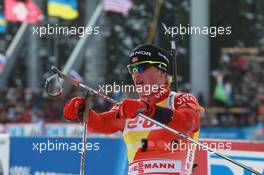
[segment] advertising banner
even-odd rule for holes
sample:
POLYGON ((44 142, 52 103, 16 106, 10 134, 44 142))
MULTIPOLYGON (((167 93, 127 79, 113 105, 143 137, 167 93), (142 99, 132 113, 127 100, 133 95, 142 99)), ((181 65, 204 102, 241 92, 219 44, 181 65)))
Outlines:
POLYGON ((42 124, 6 124, 5 127, 2 127, 6 133, 10 135, 10 137, 15 136, 19 137, 28 136, 34 136, 41 135, 42 133, 42 124))
MULTIPOLYGON (((221 153, 227 156, 232 159, 240 162, 264 174, 264 142, 256 142, 242 141, 210 140, 203 140, 202 143, 210 145, 214 150, 217 146, 221 153)), ((198 166, 195 169, 193 175, 199 175, 203 172, 203 175, 252 175, 252 173, 226 160, 216 155, 207 152, 203 150, 196 150, 195 162, 198 166)))
MULTIPOLYGON (((0 133, 5 133, 10 135, 11 137, 14 136, 18 137, 23 136, 40 136, 63 137, 82 137, 83 129, 82 125, 78 123, 67 123, 41 124, 43 123, 38 124, 12 124, 0 125, 0 133)), ((200 138, 213 139, 218 139, 239 140, 250 140, 258 138, 256 135, 260 129, 256 127, 252 128, 253 127, 247 127, 243 128, 202 128, 200 132, 200 138)), ((102 134, 98 135, 96 136, 107 137, 115 137, 113 136, 102 134)))
MULTIPOLYGON (((81 138, 53 138, 43 137, 39 138, 21 137, 11 138, 11 146, 10 175, 78 175, 80 171, 81 150, 83 145, 81 138)), ((86 149, 85 174, 88 175, 100 175, 104 174, 113 175, 124 175, 127 171, 127 160, 125 146, 121 139, 101 139, 89 138, 87 144, 85 145, 86 149)))
POLYGON ((219 139, 237 140, 252 140, 256 131, 256 128, 248 127, 244 127, 246 128, 202 128, 200 132, 200 138, 219 139))
MULTIPOLYGON (((47 135, 53 137, 29 137, 29 134, 38 133, 37 127, 20 128, 17 126, 10 125, 9 132, 18 135, 23 135, 27 137, 12 137, 10 140, 10 175, 21 174, 19 175, 39 174, 44 173, 71 174, 78 174, 80 169, 80 151, 82 147, 81 142, 81 137, 75 137, 81 135, 82 131, 78 127, 81 125, 75 125, 51 124, 45 126, 44 133, 47 135)), ((93 175, 102 174, 116 175, 117 172, 121 175, 127 174, 127 155, 126 148, 121 138, 89 138, 87 147, 86 172, 93 175)), ((255 142, 235 140, 229 140, 205 139, 200 141, 213 149, 216 149, 225 155, 250 167, 264 174, 264 142, 255 142)), ((253 174, 213 154, 201 149, 196 149, 195 163, 198 164, 194 171, 193 175, 223 175, 251 175, 253 174)), ((0 157, 3 159, 2 153, 0 157)), ((4 159, 8 159, 4 155, 4 159)), ((1 160, 3 162, 9 162, 1 160)))
MULTIPOLYGON (((83 128, 81 124, 77 123, 74 124, 70 123, 63 123, 47 124, 43 124, 39 123, 41 124, 11 124, 1 125, 0 123, 0 133, 5 133, 10 135, 10 137, 23 137, 38 136, 59 137, 82 137, 83 132, 83 128)), ((103 134, 89 134, 90 137, 111 137, 111 138, 119 136, 118 134, 107 135, 103 134)))

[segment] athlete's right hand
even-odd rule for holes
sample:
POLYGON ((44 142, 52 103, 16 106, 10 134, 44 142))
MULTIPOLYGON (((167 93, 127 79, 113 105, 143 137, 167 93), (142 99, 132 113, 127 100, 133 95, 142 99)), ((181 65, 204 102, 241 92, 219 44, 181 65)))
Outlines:
POLYGON ((82 117, 84 109, 84 105, 85 99, 81 97, 75 97, 71 99, 66 103, 66 105, 64 107, 64 117, 69 120, 73 121, 82 120, 82 117))

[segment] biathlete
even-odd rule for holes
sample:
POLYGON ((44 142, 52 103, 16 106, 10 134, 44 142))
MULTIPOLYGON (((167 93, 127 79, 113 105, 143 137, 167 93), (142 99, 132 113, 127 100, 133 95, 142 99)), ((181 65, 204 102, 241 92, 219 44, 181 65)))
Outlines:
MULTIPOLYGON (((129 168, 128 169, 128 175, 135 175, 154 174, 165 175, 171 174, 176 175, 191 175, 193 166, 195 151, 188 146, 182 147, 185 149, 179 149, 181 145, 190 145, 190 142, 161 128, 152 123, 137 116, 138 109, 144 109, 143 114, 154 119, 159 122, 184 134, 198 141, 200 125, 200 118, 204 111, 194 96, 188 93, 181 93, 173 92, 169 86, 170 82, 169 68, 171 64, 171 57, 162 49, 153 45, 139 45, 130 56, 130 64, 126 66, 131 75, 135 85, 143 87, 147 86, 156 88, 151 88, 151 93, 144 91, 145 88, 141 88, 143 91, 138 91, 139 99, 125 99, 120 104, 115 106, 109 111, 101 113, 97 113, 91 109, 89 113, 88 132, 108 134, 111 134, 119 131, 123 133, 123 137, 127 147, 129 168)), ((67 119, 75 121, 80 119, 84 104, 84 98, 80 97, 74 97, 64 106, 64 115, 67 119)))

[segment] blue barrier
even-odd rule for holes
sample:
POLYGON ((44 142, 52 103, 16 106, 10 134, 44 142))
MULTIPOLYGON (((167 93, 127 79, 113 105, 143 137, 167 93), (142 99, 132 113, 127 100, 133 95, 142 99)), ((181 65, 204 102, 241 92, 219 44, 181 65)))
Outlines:
MULTIPOLYGON (((231 162, 230 164, 229 162, 229 166, 222 161, 223 160, 221 157, 214 155, 210 155, 211 161, 212 162, 211 165, 210 169, 211 171, 211 175, 253 175, 253 173, 247 170, 237 166, 232 166, 231 162)), ((250 154, 248 156, 244 156, 238 155, 234 156, 230 156, 228 157, 232 159, 241 162, 250 167, 254 167, 255 165, 255 169, 261 167, 263 168, 259 169, 258 170, 258 171, 264 173, 263 162, 264 162, 264 158, 262 157, 256 157, 255 158, 254 153, 252 157, 250 154)))
MULTIPOLYGON (((11 137, 10 144, 10 175, 46 175, 50 174, 54 175, 65 174, 63 175, 72 174, 79 174, 80 170, 80 154, 82 146, 81 139, 77 138, 65 138, 31 137, 11 137)), ((89 138, 86 148, 85 174, 90 175, 122 175, 127 174, 127 155, 125 145, 121 139, 92 138, 89 138)))

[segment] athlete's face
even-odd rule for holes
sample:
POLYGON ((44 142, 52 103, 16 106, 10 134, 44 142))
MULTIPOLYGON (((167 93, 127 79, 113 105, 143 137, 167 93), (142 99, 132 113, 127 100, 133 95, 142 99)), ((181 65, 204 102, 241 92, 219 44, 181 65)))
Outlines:
POLYGON ((137 92, 141 98, 148 95, 153 92, 157 91, 157 87, 159 87, 165 83, 166 81, 166 73, 152 65, 150 65, 145 71, 141 73, 137 72, 132 74, 132 78, 134 82, 135 85, 141 88, 137 88, 137 92))

